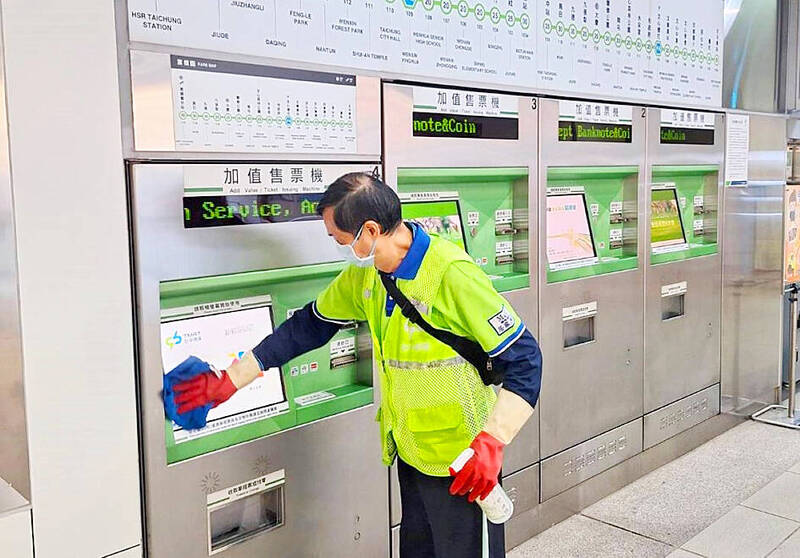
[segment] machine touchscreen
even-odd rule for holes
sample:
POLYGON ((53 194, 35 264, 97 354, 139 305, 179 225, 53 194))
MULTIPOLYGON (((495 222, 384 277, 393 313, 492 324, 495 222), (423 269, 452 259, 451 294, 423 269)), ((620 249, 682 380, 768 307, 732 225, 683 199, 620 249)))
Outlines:
POLYGON ((548 263, 551 268, 570 262, 585 261, 589 262, 596 258, 596 253, 586 205, 585 195, 581 193, 547 195, 547 253, 548 263))
POLYGON ((404 219, 418 224, 427 232, 449 240, 466 250, 466 244, 463 224, 458 200, 441 200, 437 201, 415 201, 403 202, 402 213, 404 219))
MULTIPOLYGON (((208 304, 186 309, 189 315, 171 310, 167 316, 162 316, 161 330, 163 371, 167 373, 190 356, 196 356, 222 371, 273 331, 273 319, 270 304, 264 304, 255 307, 243 308, 234 302, 208 304), (204 308, 209 307, 213 309, 233 306, 233 310, 202 314, 204 308)), ((176 444, 234 428, 280 414, 290 410, 280 368, 271 368, 263 372, 255 381, 237 392, 227 401, 209 411, 205 429, 187 431, 173 423, 172 428, 176 444)))
POLYGON ((672 188, 656 189, 652 190, 651 209, 651 248, 655 249, 686 244, 684 229, 678 201, 676 189, 672 188))

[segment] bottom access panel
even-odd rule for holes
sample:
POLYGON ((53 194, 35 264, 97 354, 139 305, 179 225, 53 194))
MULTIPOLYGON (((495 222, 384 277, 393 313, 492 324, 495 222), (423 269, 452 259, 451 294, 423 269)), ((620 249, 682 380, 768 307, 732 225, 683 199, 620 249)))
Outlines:
POLYGON ((642 451, 642 419, 639 418, 564 451, 542 461, 541 466, 541 498, 542 502, 620 463, 642 451))
POLYGON ((644 416, 644 449, 647 449, 700 423, 720 413, 720 383, 714 385, 650 413, 644 416))
POLYGON ((516 547, 534 535, 535 522, 531 521, 529 513, 539 505, 539 463, 503 478, 503 484, 504 488, 514 504, 514 513, 512 517, 505 525, 505 542, 506 550, 516 547))

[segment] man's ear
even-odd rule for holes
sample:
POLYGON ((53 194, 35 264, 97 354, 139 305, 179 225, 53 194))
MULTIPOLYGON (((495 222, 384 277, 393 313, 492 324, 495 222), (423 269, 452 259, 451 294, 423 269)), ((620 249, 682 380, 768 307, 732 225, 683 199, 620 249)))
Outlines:
POLYGON ((377 221, 373 220, 369 220, 364 223, 364 229, 369 232, 372 236, 376 237, 380 235, 382 231, 381 232, 381 227, 377 221))

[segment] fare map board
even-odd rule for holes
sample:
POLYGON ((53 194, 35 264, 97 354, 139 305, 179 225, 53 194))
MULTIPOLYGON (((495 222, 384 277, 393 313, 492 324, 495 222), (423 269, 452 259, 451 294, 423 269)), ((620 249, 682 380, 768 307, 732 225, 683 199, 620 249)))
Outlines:
POLYGON ((291 61, 363 69, 408 76, 454 80, 583 94, 719 107, 721 103, 723 22, 723 1, 647 0, 635 2, 624 0, 364 0, 128 0, 129 36, 134 41, 266 57, 291 61))

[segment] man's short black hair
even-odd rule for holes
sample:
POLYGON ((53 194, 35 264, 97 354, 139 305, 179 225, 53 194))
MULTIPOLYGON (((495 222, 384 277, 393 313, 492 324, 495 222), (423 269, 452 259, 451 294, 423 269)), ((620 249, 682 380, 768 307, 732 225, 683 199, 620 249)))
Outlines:
POLYGON ((339 229, 355 236, 367 220, 374 220, 380 225, 382 234, 392 233, 402 222, 401 204, 397 194, 378 177, 367 173, 356 172, 342 175, 329 186, 319 202, 317 211, 320 216, 327 207, 333 208, 333 221, 339 229))

